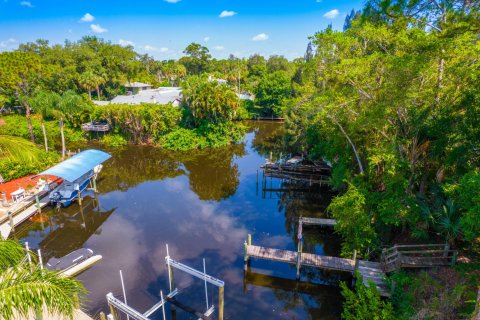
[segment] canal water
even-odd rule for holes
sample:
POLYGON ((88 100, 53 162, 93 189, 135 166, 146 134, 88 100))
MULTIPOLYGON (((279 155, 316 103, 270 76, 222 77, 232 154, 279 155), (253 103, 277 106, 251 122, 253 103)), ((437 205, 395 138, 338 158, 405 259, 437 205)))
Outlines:
MULTIPOLYGON (((295 267, 286 264, 252 259, 250 269, 244 274, 243 245, 248 233, 252 234, 253 244, 282 249, 295 250, 297 245, 297 225, 299 216, 322 217, 332 196, 328 189, 291 186, 276 179, 266 181, 266 190, 262 190, 262 175, 259 169, 271 152, 277 157, 283 150, 282 124, 253 121, 243 142, 230 147, 184 153, 174 153, 148 146, 130 146, 118 149, 105 149, 113 155, 105 165, 98 181, 99 194, 87 193, 81 207, 76 203, 67 208, 51 209, 47 212, 50 220, 43 222, 26 222, 15 235, 34 248, 41 248, 45 259, 62 256, 81 247, 90 248, 104 257, 99 263, 78 276, 89 291, 83 308, 93 315, 108 309, 105 296, 109 292, 123 300, 119 269, 123 272, 128 303, 143 313, 159 300, 159 291, 168 292, 168 278, 165 260, 167 243, 172 259, 201 270, 205 259, 207 273, 225 282, 225 319, 336 319, 340 318, 342 299, 337 282, 349 279, 348 275, 302 268, 300 283, 295 281, 295 267)), ((207 308, 203 281, 176 270, 175 281, 180 293, 177 297, 181 302, 202 311, 207 308)), ((338 256, 341 242, 331 231, 304 227, 304 252, 338 256)), ((218 305, 218 289, 208 284, 208 304, 218 305)), ((176 319, 196 319, 192 315, 177 309, 176 319)), ((154 319, 162 319, 161 311, 152 315, 154 319)), ((171 309, 167 307, 167 318, 171 319, 171 309)))

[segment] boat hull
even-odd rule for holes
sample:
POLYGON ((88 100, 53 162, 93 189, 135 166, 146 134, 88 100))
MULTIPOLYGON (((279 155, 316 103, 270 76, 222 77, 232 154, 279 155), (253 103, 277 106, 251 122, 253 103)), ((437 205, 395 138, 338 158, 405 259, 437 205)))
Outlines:
POLYGON ((90 181, 90 177, 79 184, 79 186, 78 190, 67 190, 70 192, 62 192, 62 190, 52 192, 50 196, 50 201, 52 205, 59 205, 59 204, 64 207, 68 207, 70 205, 77 199, 78 199, 79 193, 82 193, 87 187, 90 181))

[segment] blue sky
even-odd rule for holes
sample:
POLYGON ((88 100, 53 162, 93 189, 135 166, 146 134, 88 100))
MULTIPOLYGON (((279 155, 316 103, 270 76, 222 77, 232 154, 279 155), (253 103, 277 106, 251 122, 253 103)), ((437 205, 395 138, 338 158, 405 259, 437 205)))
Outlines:
POLYGON ((355 0, 287 0, 149 0, 140 1, 108 0, 69 0, 65 1, 43 0, 0 0, 0 51, 15 49, 19 43, 33 41, 39 38, 46 39, 53 43, 63 43, 64 39, 77 40, 86 35, 95 35, 119 44, 133 44, 137 52, 150 54, 160 60, 180 57, 184 48, 191 42, 198 42, 208 47, 214 57, 221 58, 227 57, 231 53, 243 57, 256 53, 265 55, 280 54, 292 59, 303 55, 310 36, 332 23, 335 29, 341 29, 346 15, 353 9, 360 10, 364 2, 355 0))

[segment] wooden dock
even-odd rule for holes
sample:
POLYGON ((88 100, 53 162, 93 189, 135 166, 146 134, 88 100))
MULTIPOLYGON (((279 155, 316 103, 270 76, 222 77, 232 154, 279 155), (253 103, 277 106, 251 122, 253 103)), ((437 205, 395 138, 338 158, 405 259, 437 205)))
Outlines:
POLYGON ((332 227, 336 225, 337 221, 334 219, 317 218, 305 217, 300 217, 299 222, 300 225, 308 225, 332 227))
POLYGON ((40 198, 38 203, 35 203, 35 197, 33 197, 33 200, 26 200, 26 205, 21 205, 20 210, 17 208, 13 208, 14 212, 9 215, 3 216, 0 220, 0 234, 3 239, 7 239, 10 234, 12 230, 12 223, 14 228, 19 225, 35 214, 37 212, 48 205, 50 202, 48 195, 48 193, 44 193, 42 197, 40 198))
MULTIPOLYGON (((245 264, 252 258, 281 262, 292 264, 297 266, 297 280, 301 266, 307 266, 327 270, 352 273, 354 276, 356 270, 362 275, 363 283, 368 287, 372 281, 382 296, 389 296, 388 286, 385 281, 386 276, 381 267, 380 263, 366 261, 327 256, 323 256, 310 253, 304 253, 300 251, 296 252, 287 250, 283 250, 252 245, 249 243, 245 243, 245 264)), ((251 237, 249 237, 249 242, 251 241, 251 237)))

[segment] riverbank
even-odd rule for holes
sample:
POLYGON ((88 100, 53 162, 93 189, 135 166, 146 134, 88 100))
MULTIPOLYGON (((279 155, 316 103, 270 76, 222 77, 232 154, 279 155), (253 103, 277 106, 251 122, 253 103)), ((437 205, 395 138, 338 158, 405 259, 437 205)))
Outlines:
MULTIPOLYGON (((105 164, 98 182, 98 204, 91 193, 85 192, 82 210, 77 204, 55 211, 43 211, 50 218, 48 223, 27 222, 16 234, 18 238, 49 256, 62 256, 79 247, 88 247, 104 257, 102 261, 78 276, 88 289, 87 310, 90 315, 108 311, 104 294, 111 292, 122 292, 118 269, 122 270, 129 304, 142 311, 158 301, 158 291, 168 289, 168 279, 164 262, 166 242, 170 245, 170 254, 177 260, 197 268, 202 258, 206 259, 207 273, 225 281, 225 317, 231 319, 288 317, 338 319, 342 303, 338 282, 343 279, 349 281, 350 276, 336 273, 323 273, 306 267, 301 273, 301 281, 310 284, 300 285, 301 292, 297 294, 288 279, 295 279, 295 270, 286 265, 257 261, 251 274, 244 279, 243 268, 243 242, 248 233, 252 233, 255 243, 292 250, 296 248, 296 234, 294 226, 300 215, 322 217, 331 197, 328 189, 296 190, 262 198, 260 190, 256 191, 256 172, 271 152, 277 157, 281 151, 283 127, 277 123, 254 122, 241 143, 211 150, 198 150, 178 153, 155 147, 129 145, 122 148, 111 148, 112 158, 105 164), (253 307, 251 300, 259 301, 253 307)), ((340 239, 330 232, 322 234, 306 229, 304 235, 309 250, 318 254, 339 256, 340 239)), ((205 305, 196 305, 196 301, 204 301, 204 284, 177 273, 175 282, 182 288, 181 301, 201 310, 205 305), (196 297, 202 292, 201 300, 196 297)), ((279 187, 280 180, 273 180, 273 187, 279 187)), ((217 300, 208 288, 209 299, 217 300)))

